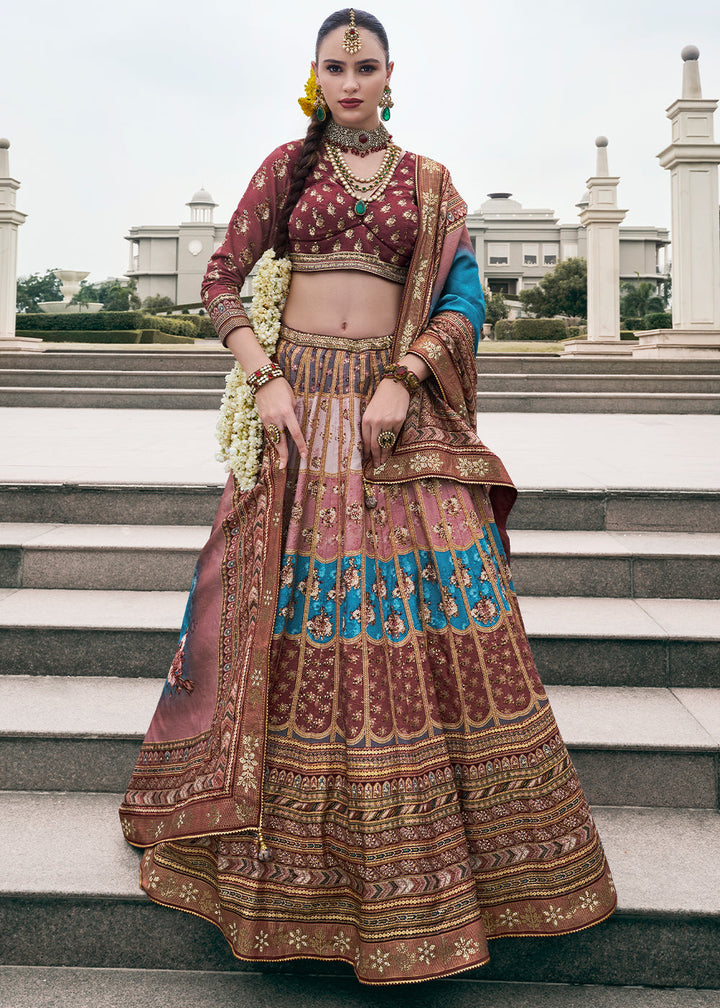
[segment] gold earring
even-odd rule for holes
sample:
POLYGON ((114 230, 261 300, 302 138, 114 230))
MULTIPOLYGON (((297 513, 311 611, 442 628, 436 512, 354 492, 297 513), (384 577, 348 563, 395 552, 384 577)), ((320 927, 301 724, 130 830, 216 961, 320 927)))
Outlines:
POLYGON ((315 91, 314 109, 318 121, 322 122, 326 119, 328 107, 320 84, 317 84, 315 91))
POLYGON ((386 84, 384 91, 378 104, 378 107, 382 109, 381 115, 381 119, 386 122, 390 120, 391 115, 390 110, 394 105, 392 99, 390 86, 386 84))

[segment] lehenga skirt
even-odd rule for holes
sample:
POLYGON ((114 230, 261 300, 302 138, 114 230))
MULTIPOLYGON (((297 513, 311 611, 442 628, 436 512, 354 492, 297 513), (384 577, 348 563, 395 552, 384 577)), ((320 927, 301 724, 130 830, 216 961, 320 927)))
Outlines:
MULTIPOLYGON (((251 836, 234 834, 167 840, 146 848, 140 882, 154 900, 204 917, 220 927, 236 956, 246 960, 331 959, 351 962, 361 982, 380 984, 438 978, 488 961, 488 938, 573 933, 605 919, 615 907, 615 892, 596 828, 531 657, 509 569, 485 487, 435 479, 385 487, 374 485, 370 508, 361 473, 361 417, 389 359, 389 339, 344 340, 283 330, 276 356, 297 397, 297 415, 310 450, 302 465, 292 442, 285 495, 279 596, 272 637, 261 826, 267 854, 251 836)), ((183 689, 182 671, 175 667, 175 686, 183 689)))

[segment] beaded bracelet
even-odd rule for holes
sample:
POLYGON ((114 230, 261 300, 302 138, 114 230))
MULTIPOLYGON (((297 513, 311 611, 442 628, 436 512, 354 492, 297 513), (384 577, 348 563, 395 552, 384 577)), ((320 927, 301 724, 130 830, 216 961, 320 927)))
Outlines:
POLYGON ((394 364, 390 364, 383 370, 383 378, 388 378, 403 385, 411 395, 419 389, 420 385, 420 380, 414 372, 404 365, 394 364))
POLYGON ((254 396, 260 388, 272 380, 279 377, 284 377, 284 372, 277 364, 269 363, 264 365, 255 371, 247 375, 247 383, 254 396))

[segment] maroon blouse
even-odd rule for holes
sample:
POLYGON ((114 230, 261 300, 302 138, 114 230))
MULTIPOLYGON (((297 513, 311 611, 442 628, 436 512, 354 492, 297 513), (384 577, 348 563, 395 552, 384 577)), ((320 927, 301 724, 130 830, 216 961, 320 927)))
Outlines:
POLYGON ((418 231, 418 210, 415 191, 415 154, 404 152, 381 198, 369 201, 367 211, 361 215, 355 212, 356 198, 348 194, 334 175, 332 166, 326 154, 322 154, 290 218, 290 257, 295 271, 319 271, 353 269, 371 273, 397 283, 404 284, 418 231))
MULTIPOLYGON (((415 189, 416 154, 404 152, 380 201, 370 200, 365 215, 355 213, 356 199, 348 195, 335 177, 329 160, 324 154, 309 178, 290 220, 290 257, 295 271, 354 269, 372 273, 397 283, 404 283, 418 231, 418 210, 415 189)), ((223 243, 211 257, 202 285, 202 300, 220 337, 224 341, 233 329, 250 324, 240 298, 240 291, 253 266, 274 243, 277 220, 289 187, 292 168, 301 151, 302 141, 293 141, 278 148, 268 156, 255 174, 232 217, 223 243)))

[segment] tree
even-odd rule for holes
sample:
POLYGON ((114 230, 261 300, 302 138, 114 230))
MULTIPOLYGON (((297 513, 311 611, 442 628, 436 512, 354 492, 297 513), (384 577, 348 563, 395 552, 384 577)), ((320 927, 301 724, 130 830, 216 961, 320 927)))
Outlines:
POLYGON ((37 312, 41 310, 39 306, 41 302, 62 300, 62 285, 60 280, 51 269, 43 275, 35 273, 25 277, 19 277, 17 281, 17 310, 21 312, 37 312))
POLYGON ((488 288, 484 288, 486 308, 485 322, 494 326, 497 321, 508 317, 509 311, 502 292, 491 292, 488 288))
POLYGON ((545 275, 536 287, 521 291, 519 297, 524 308, 536 317, 550 318, 560 315, 585 318, 587 314, 587 261, 583 258, 571 258, 561 262, 550 272, 545 275))
POLYGON ((144 299, 142 303, 142 310, 150 314, 156 314, 164 309, 174 307, 174 303, 172 299, 166 296, 158 295, 154 295, 144 299))
POLYGON ((93 302, 103 304, 103 310, 112 311, 126 311, 140 308, 140 301, 136 294, 137 282, 133 279, 126 284, 117 279, 110 279, 97 284, 92 284, 82 281, 79 292, 73 298, 71 303, 81 305, 93 302))
POLYGON ((141 304, 136 292, 137 288, 136 280, 132 279, 127 285, 122 284, 118 281, 111 283, 107 291, 104 300, 104 310, 111 311, 126 311, 139 309, 141 304))
POLYGON ((620 313, 622 318, 642 318, 652 312, 664 311, 665 305, 662 297, 658 295, 656 286, 650 282, 644 281, 637 284, 626 282, 621 285, 620 313))

